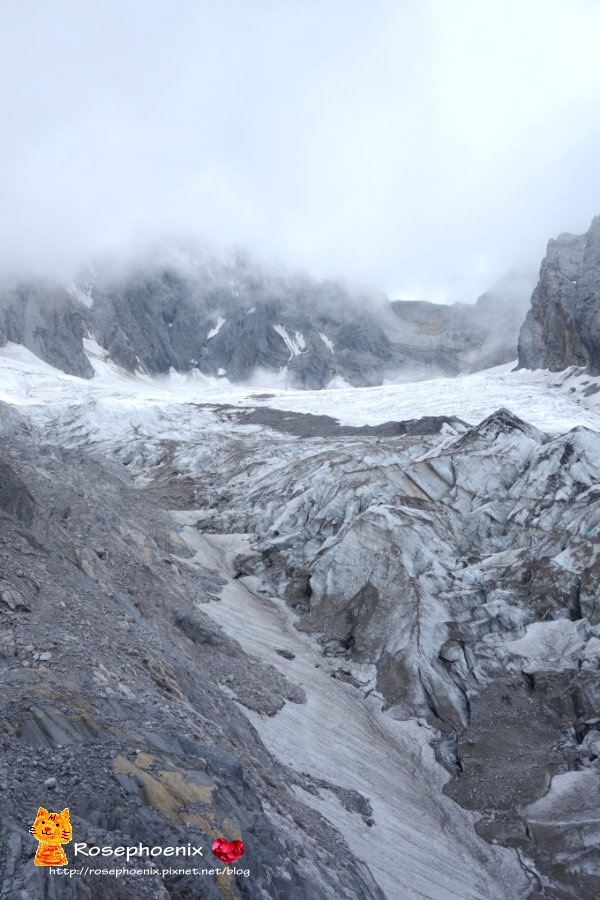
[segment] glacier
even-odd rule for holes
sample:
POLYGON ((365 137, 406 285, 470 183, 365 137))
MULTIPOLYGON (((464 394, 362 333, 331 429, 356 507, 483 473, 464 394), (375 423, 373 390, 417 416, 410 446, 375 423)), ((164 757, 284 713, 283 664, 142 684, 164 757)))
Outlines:
MULTIPOLYGON (((591 896, 598 875, 598 808, 590 798, 581 824, 573 825, 578 796, 596 797, 600 638, 596 593, 600 515, 600 408, 589 386, 597 381, 579 368, 558 373, 514 371, 514 364, 458 377, 369 388, 336 388, 314 392, 238 386, 205 377, 131 375, 109 361, 92 339, 85 346, 96 376, 88 382, 53 369, 17 344, 0 350, 0 400, 22 413, 50 444, 97 455, 121 466, 139 490, 159 491, 167 498, 181 553, 172 554, 172 564, 189 574, 218 571, 223 586, 201 610, 249 655, 284 677, 302 693, 306 702, 287 702, 273 715, 243 705, 243 713, 273 757, 313 785, 289 789, 338 830, 354 857, 367 867, 385 898, 570 896, 568 882, 575 879, 579 897, 591 896)), ((294 826, 264 797, 265 815, 292 839, 294 826)), ((222 691, 237 704, 236 694, 225 685, 222 691)))

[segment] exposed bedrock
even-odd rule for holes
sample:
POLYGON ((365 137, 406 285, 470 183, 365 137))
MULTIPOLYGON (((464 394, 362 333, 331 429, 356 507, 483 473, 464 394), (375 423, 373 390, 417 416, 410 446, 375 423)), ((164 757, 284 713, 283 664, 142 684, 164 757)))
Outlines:
POLYGON ((556 239, 549 242, 546 255, 541 265, 539 281, 532 295, 531 306, 519 336, 519 365, 528 369, 545 368, 556 371, 572 366, 589 366, 592 375, 600 373, 600 217, 596 217, 585 235, 562 234, 556 239))
POLYGON ((60 285, 42 282, 34 283, 28 282, 12 287, 0 287, 0 347, 9 342, 22 344, 49 364, 70 374, 90 378, 94 371, 84 351, 82 340, 87 328, 86 309, 60 285))

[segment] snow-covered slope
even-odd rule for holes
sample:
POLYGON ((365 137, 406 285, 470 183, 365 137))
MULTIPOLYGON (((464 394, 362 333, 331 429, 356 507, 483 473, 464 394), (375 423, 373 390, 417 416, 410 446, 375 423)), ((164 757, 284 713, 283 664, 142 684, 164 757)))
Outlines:
MULTIPOLYGON (((0 349, 0 400, 24 406, 38 407, 40 419, 63 406, 82 407, 100 400, 127 409, 138 409, 142 420, 148 409, 160 408, 162 417, 178 419, 182 425, 182 439, 188 433, 184 427, 190 417, 189 404, 225 404, 241 407, 268 406, 300 413, 331 416, 344 425, 376 425, 387 421, 413 419, 423 416, 453 415, 473 424, 503 406, 545 431, 557 433, 580 425, 600 432, 600 378, 591 377, 582 369, 572 368, 559 373, 515 371, 513 363, 475 374, 410 383, 391 384, 368 388, 337 387, 322 391, 286 390, 274 387, 257 388, 232 385, 224 378, 210 378, 195 371, 187 376, 175 373, 155 379, 139 373, 135 376, 115 365, 94 340, 85 339, 85 349, 96 376, 89 381, 65 374, 45 363, 25 348, 11 343, 0 349)), ((106 429, 106 421, 99 421, 99 430, 106 429)))

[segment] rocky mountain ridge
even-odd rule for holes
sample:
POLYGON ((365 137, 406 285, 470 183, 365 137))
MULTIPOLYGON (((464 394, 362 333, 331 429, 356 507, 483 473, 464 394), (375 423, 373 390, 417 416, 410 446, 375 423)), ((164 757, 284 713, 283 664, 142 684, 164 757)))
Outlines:
POLYGON ((66 372, 88 378, 94 373, 81 343, 84 336, 93 337, 109 358, 129 372, 140 370, 152 375, 194 371, 215 380, 316 389, 335 383, 362 386, 477 371, 513 360, 517 354, 520 368, 559 370, 572 366, 587 367, 595 376, 600 370, 600 216, 585 235, 563 234, 550 242, 529 304, 528 277, 507 276, 473 304, 440 305, 421 301, 389 301, 383 294, 333 281, 320 281, 259 264, 240 251, 225 258, 204 250, 196 256, 163 252, 132 267, 92 269, 70 286, 38 280, 0 287, 0 347, 8 342, 23 344, 44 360, 66 372))
POLYGON ((92 370, 83 352, 82 336, 92 336, 112 360, 130 372, 140 369, 152 375, 195 370, 214 379, 225 378, 232 382, 263 382, 310 389, 321 389, 335 380, 358 386, 381 384, 387 378, 404 380, 481 369, 514 359, 517 333, 527 305, 527 293, 519 280, 506 279, 473 304, 438 305, 424 302, 389 302, 384 295, 334 282, 319 281, 259 265, 240 252, 227 258, 206 254, 198 259, 164 256, 125 270, 93 270, 70 287, 47 283, 24 283, 0 291, 0 344, 20 342, 50 364, 81 377, 91 377, 92 370))

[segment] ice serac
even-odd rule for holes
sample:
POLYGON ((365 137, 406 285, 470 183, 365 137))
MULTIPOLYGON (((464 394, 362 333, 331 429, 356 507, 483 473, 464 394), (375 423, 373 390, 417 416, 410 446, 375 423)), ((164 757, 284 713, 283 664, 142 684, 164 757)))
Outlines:
POLYGON ((562 234, 556 239, 549 242, 546 255, 541 265, 539 281, 531 297, 531 306, 520 332, 518 349, 520 366, 529 369, 546 368, 556 372, 571 366, 589 366, 592 375, 600 373, 600 217, 596 217, 585 235, 562 234))

